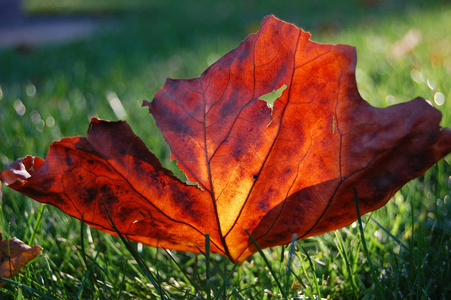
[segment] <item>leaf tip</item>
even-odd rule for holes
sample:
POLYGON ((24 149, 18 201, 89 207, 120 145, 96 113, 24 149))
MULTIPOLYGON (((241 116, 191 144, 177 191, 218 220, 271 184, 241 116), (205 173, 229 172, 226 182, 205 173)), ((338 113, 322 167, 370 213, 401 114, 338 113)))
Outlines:
POLYGON ((44 160, 40 158, 32 156, 27 156, 17 160, 7 167, 4 171, 0 172, 0 181, 5 183, 8 186, 12 185, 19 181, 19 182, 24 181, 30 178, 33 174, 35 172, 44 164, 44 160))
POLYGON ((146 100, 143 100, 143 102, 141 106, 141 107, 145 107, 146 106, 150 107, 151 104, 152 103, 146 100))

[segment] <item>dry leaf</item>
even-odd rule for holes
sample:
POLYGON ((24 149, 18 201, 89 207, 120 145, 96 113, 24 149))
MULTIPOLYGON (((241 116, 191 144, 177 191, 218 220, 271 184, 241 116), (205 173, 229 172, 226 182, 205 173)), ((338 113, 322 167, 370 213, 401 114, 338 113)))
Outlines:
POLYGON ((257 251, 245 230, 249 231, 262 248, 289 243, 294 233, 301 239, 348 225, 356 219, 354 188, 358 191, 361 213, 367 213, 383 206, 397 190, 410 180, 420 175, 451 150, 451 130, 440 128, 441 113, 421 99, 385 108, 373 108, 359 96, 355 80, 356 51, 353 47, 342 45, 325 45, 312 42, 309 34, 270 15, 263 20, 261 29, 206 70, 199 78, 184 80, 168 80, 148 106, 171 149, 173 157, 195 186, 185 184, 164 168, 125 122, 110 122, 93 119, 87 137, 66 138, 52 144, 45 160, 29 156, 20 159, 0 174, 0 179, 11 187, 40 202, 49 203, 103 231, 116 234, 109 221, 109 213, 117 228, 129 239, 153 246, 176 250, 197 252, 205 250, 205 233, 210 234, 210 251, 220 253, 235 261, 243 261, 257 251), (258 98, 284 86, 284 91, 271 107, 258 98))
MULTIPOLYGON (((11 239, 2 241, 0 237, 0 277, 10 278, 17 274, 24 268, 26 264, 40 254, 42 248, 39 246, 29 246, 20 240, 16 238, 11 239)), ((0 287, 6 283, 0 280, 0 287)))

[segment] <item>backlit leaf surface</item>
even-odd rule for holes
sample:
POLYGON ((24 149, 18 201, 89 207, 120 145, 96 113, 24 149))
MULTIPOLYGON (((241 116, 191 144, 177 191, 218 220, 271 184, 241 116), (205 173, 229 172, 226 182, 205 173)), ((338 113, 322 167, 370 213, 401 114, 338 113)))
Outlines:
POLYGON ((110 214, 117 228, 130 239, 154 246, 183 251, 203 252, 206 232, 210 234, 211 251, 223 254, 233 260, 242 261, 257 251, 244 229, 248 230, 262 248, 289 243, 294 233, 300 238, 321 234, 347 225, 356 220, 354 188, 358 191, 360 212, 367 213, 383 206, 397 190, 410 180, 420 175, 451 150, 451 130, 440 128, 441 113, 420 98, 386 108, 374 108, 360 97, 355 80, 356 53, 353 47, 342 45, 325 45, 312 42, 309 34, 270 15, 264 19, 260 29, 206 70, 199 78, 180 80, 169 79, 151 103, 145 101, 172 152, 172 157, 194 185, 184 183, 163 167, 125 122, 111 122, 93 119, 87 137, 66 138, 51 145, 46 161, 30 156, 20 159, 0 174, 0 179, 13 188, 43 203, 49 203, 101 230, 114 234, 108 215, 110 214), (269 107, 260 97, 281 88, 283 94, 269 107))

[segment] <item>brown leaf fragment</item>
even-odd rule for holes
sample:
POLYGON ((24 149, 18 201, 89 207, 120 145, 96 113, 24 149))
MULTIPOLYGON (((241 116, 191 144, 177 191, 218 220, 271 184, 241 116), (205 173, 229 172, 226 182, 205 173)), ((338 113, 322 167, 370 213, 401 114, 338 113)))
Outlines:
MULTIPOLYGON (((6 240, 0 240, 0 277, 10 278, 19 273, 26 265, 30 261, 40 254, 42 249, 40 246, 29 246, 17 238, 6 240)), ((0 280, 0 287, 6 283, 0 280)))

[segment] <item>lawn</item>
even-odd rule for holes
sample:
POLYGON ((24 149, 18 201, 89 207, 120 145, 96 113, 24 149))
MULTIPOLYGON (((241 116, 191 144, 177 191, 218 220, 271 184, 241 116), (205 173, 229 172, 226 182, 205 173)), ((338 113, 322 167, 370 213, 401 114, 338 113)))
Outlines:
MULTIPOLYGON (((4 50, 0 52, 0 170, 16 159, 29 154, 44 158, 50 143, 63 137, 85 134, 91 117, 113 120, 124 119, 168 168, 181 176, 147 109, 141 107, 142 99, 151 100, 167 78, 196 78, 212 63, 239 44, 248 34, 257 30, 261 19, 269 13, 312 32, 312 40, 324 43, 355 45, 358 55, 357 80, 361 96, 374 106, 384 106, 407 101, 420 95, 443 113, 442 126, 451 127, 451 5, 444 1, 402 1, 354 0, 341 3, 337 1, 189 1, 143 2, 98 1, 98 6, 87 0, 59 1, 28 0, 24 6, 33 14, 87 14, 112 18, 118 26, 115 30, 101 33, 93 39, 69 44, 4 50), (410 33, 419 43, 404 53, 396 52, 396 45, 410 33), (125 112, 114 112, 108 100, 111 96, 120 99, 125 112)), ((451 156, 449 155, 423 175, 404 186, 385 207, 340 230, 287 245, 264 250, 264 255, 257 253, 241 265, 236 265, 219 255, 201 255, 156 249, 107 235, 63 214, 56 208, 40 204, 3 186, 0 195, 0 227, 4 238, 16 237, 30 244, 40 244, 44 251, 6 286, 0 289, 2 299, 181 299, 321 299, 439 299, 451 299, 451 156), (363 225, 363 238, 358 226, 363 225)))

